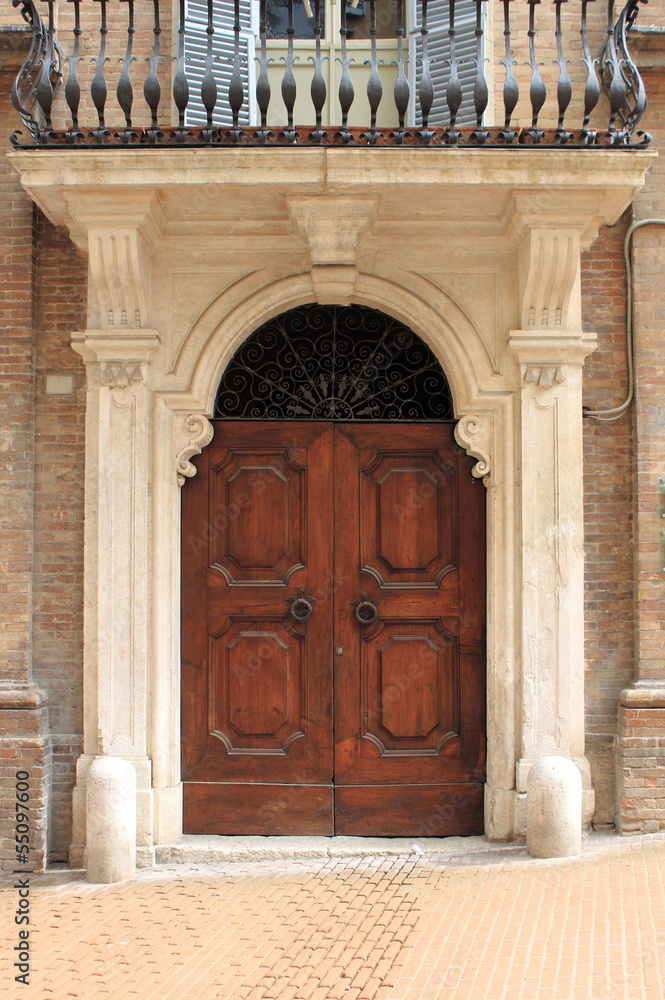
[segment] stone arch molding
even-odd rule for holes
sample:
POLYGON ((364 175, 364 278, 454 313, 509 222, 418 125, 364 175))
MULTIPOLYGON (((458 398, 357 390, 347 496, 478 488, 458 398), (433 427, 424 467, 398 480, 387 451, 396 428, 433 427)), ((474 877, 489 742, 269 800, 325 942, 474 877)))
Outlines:
MULTIPOLYGON (((210 442, 213 432, 209 419, 213 411, 216 392, 224 370, 238 347, 261 325, 286 310, 317 300, 320 276, 314 284, 310 272, 259 285, 261 273, 254 273, 233 285, 211 303, 192 326, 163 380, 170 386, 161 391, 164 400, 177 415, 175 462, 179 485, 197 471, 190 460, 210 442)), ((358 274, 351 297, 354 303, 379 309, 393 316, 415 332, 431 349, 441 364, 450 384, 457 419, 456 440, 476 461, 472 474, 487 481, 492 464, 493 410, 497 403, 495 396, 497 377, 490 371, 486 349, 478 331, 460 307, 444 293, 416 275, 408 275, 412 280, 410 288, 374 275, 358 274)), ((333 280, 326 284, 326 302, 334 299, 333 280)), ((339 299, 349 299, 348 288, 341 287, 339 299)))

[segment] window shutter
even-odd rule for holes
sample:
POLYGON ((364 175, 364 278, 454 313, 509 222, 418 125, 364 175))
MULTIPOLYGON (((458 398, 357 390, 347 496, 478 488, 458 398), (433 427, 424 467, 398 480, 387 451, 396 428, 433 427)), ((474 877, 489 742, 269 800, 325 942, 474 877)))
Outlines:
MULTIPOLYGON (((207 114, 201 99, 201 85, 206 70, 208 7, 206 0, 188 0, 185 29, 185 69, 190 91, 186 120, 188 126, 204 126, 207 122, 207 114)), ((213 71, 217 86, 217 101, 213 118, 214 124, 229 127, 233 124, 228 98, 228 93, 233 67, 235 40, 233 30, 235 13, 233 0, 215 0, 213 7, 213 71)), ((255 54, 255 37, 252 27, 250 0, 240 0, 240 68, 244 93, 244 100, 239 119, 240 125, 246 127, 254 120, 255 88, 254 60, 255 54)))
MULTIPOLYGON (((429 121, 430 127, 443 127, 449 125, 450 117, 446 99, 446 90, 450 75, 449 0, 429 0, 427 9, 428 51, 434 95, 429 121)), ((474 125, 476 120, 473 94, 476 75, 476 0, 458 0, 455 4, 455 49, 459 82, 462 88, 463 98, 456 120, 457 126, 474 125)), ((422 54, 421 17, 421 0, 415 0, 414 22, 410 37, 411 124, 420 125, 422 120, 418 97, 418 82, 420 78, 422 54)))

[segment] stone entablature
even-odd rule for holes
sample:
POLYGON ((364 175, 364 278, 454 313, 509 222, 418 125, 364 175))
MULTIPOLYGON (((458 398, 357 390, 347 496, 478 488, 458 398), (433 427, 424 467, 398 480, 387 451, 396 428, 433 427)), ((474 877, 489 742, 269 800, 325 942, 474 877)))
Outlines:
POLYGON ((630 202, 652 160, 651 154, 600 150, 545 152, 458 150, 454 157, 434 159, 421 150, 194 151, 35 151, 12 155, 27 190, 52 220, 66 226, 90 260, 89 330, 73 333, 73 345, 86 361, 89 386, 86 454, 85 743, 76 790, 73 862, 82 859, 86 771, 97 756, 119 755, 134 763, 138 776, 138 843, 143 863, 150 863, 155 845, 171 842, 181 835, 179 731, 179 485, 195 471, 189 460, 210 441, 209 419, 221 374, 238 345, 261 323, 291 307, 309 302, 354 302, 378 308, 401 319, 430 345, 448 375, 458 420, 457 440, 474 458, 488 488, 488 778, 486 792, 486 833, 495 840, 524 834, 527 772, 534 761, 551 753, 574 759, 583 774, 587 823, 594 801, 584 751, 583 682, 582 365, 595 346, 594 334, 581 329, 579 252, 591 245, 601 225, 614 222, 630 202))

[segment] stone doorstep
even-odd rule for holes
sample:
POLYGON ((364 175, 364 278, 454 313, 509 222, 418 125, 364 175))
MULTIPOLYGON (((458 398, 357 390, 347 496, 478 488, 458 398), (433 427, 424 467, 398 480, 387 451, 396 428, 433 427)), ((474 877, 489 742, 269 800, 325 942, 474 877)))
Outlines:
MULTIPOLYGON (((492 842, 482 836, 437 838, 372 838, 340 836, 336 837, 296 837, 183 835, 179 841, 153 848, 156 866, 174 864, 205 864, 217 862, 283 860, 355 857, 384 857, 434 855, 444 855, 458 860, 463 857, 467 864, 474 855, 479 855, 479 863, 487 862, 488 856, 496 856, 497 861, 506 861, 512 858, 530 860, 523 842, 492 842)), ((593 853, 599 849, 618 845, 627 841, 613 831, 583 836, 583 854, 593 853)), ((665 837, 664 833, 652 835, 658 838, 665 837)))
POLYGON ((491 842, 482 837, 413 838, 382 838, 339 836, 335 837, 313 836, 247 836, 183 835, 178 842, 154 847, 156 864, 246 861, 356 857, 383 857, 430 854, 461 855, 492 851, 500 852, 524 850, 520 844, 491 842))

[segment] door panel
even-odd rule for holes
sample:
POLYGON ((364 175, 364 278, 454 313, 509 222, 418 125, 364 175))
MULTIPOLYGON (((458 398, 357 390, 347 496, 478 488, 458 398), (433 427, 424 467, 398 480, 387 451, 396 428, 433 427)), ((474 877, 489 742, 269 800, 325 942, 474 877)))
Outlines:
POLYGON ((345 651, 335 658, 335 830, 342 835, 416 835, 426 821, 430 836, 482 832, 482 784, 484 780, 484 669, 482 657, 484 612, 483 562, 484 558, 484 488, 470 474, 470 462, 454 443, 450 424, 360 425, 339 424, 336 428, 335 468, 336 558, 345 561, 344 553, 360 550, 360 562, 339 593, 335 644, 345 651), (377 618, 371 623, 358 622, 355 614, 342 614, 360 597, 377 608, 377 618), (347 786, 359 786, 362 791, 347 791, 347 786))
POLYGON ((311 828, 319 833, 332 833, 332 693, 330 636, 332 615, 332 591, 322 586, 332 565, 331 504, 332 474, 332 428, 327 424, 218 422, 213 443, 196 459, 198 474, 183 492, 183 777, 185 781, 185 833, 209 832, 212 823, 217 833, 291 833, 299 810, 312 818, 311 828), (314 609, 307 621, 294 620, 290 609, 302 589, 314 609), (299 793, 297 809, 283 806, 285 790, 294 784, 319 786, 317 790, 299 793))
POLYGON ((454 443, 452 424, 375 424, 219 421, 212 445, 195 461, 200 472, 183 490, 183 759, 185 833, 438 835, 482 833, 485 730, 484 601, 484 488, 470 473, 471 462, 454 443), (296 620, 289 610, 300 593, 314 609, 306 621, 296 620))

